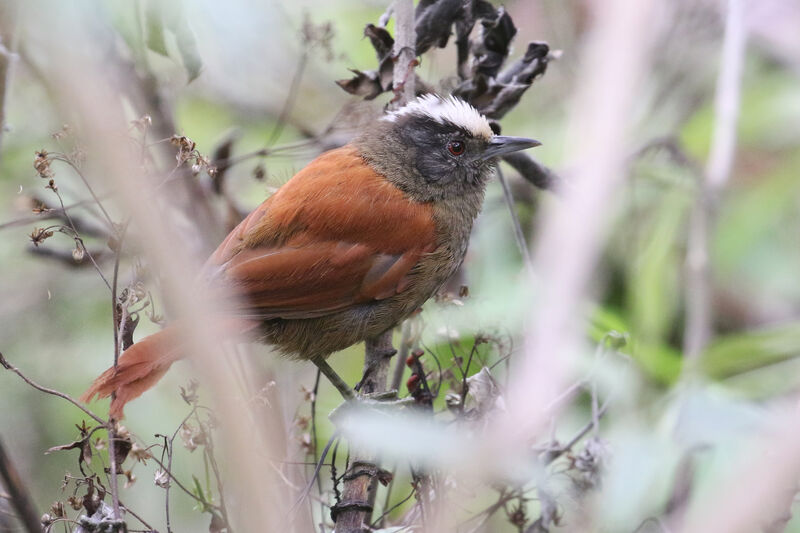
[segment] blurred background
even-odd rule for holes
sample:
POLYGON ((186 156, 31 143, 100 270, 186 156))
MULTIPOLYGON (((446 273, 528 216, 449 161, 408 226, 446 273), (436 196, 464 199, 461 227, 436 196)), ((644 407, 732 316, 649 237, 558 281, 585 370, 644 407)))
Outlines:
MULTIPOLYGON (((536 457, 559 449, 558 460, 524 467, 511 480, 498 459, 464 445, 461 463, 442 466, 438 479, 447 490, 448 531, 675 531, 722 518, 719 494, 754 502, 734 489, 767 491, 763 501, 734 529, 722 526, 704 531, 796 531, 797 459, 766 444, 795 443, 800 347, 800 3, 783 0, 678 0, 644 8, 617 1, 618 15, 603 15, 602 1, 508 0, 504 5, 517 27, 510 58, 518 58, 530 41, 546 41, 556 57, 502 122, 503 134, 533 137, 544 143, 531 154, 559 178, 556 190, 542 190, 503 166, 514 200, 513 207, 533 256, 533 284, 529 282, 500 182, 491 181, 461 277, 397 335, 421 350, 430 380, 442 383, 434 402, 435 418, 451 425, 448 394, 461 396, 465 376, 490 368, 490 410, 475 396, 476 418, 490 418, 514 380, 543 350, 565 364, 551 381, 542 365, 537 380, 554 385, 544 427, 525 438, 536 457), (574 231, 593 230, 591 253, 574 257, 588 272, 588 283, 575 281, 576 303, 570 316, 576 348, 537 346, 533 324, 551 311, 541 303, 571 301, 572 295, 549 294, 546 234, 559 224, 556 212, 580 191, 606 183, 601 202, 592 209, 568 211, 574 231), (726 28, 746 41, 732 107, 716 107, 726 28), (714 149, 733 115, 730 166, 719 185, 708 186, 714 149), (599 165, 594 185, 584 132, 597 132, 598 147, 613 137, 615 165, 599 165), (612 18, 618 20, 629 42, 602 44, 612 18), (624 131, 618 137, 590 127, 593 119, 624 131), (626 94, 624 115, 606 96, 626 94)), ((323 150, 344 143, 364 122, 378 117, 392 93, 368 101, 343 91, 334 82, 378 66, 363 26, 378 22, 388 3, 374 0, 294 1, 73 2, 0 1, 0 353, 32 380, 77 398, 114 357, 110 291, 71 236, 58 231, 35 247, 30 234, 53 223, 34 211, 60 207, 46 173, 34 167, 38 152, 65 154, 47 167, 68 209, 100 271, 111 280, 116 252, 106 216, 99 210, 76 167, 117 224, 129 219, 130 207, 117 182, 140 171, 93 164, 102 157, 84 140, 103 120, 87 119, 81 98, 100 85, 117 95, 129 136, 109 137, 121 151, 142 151, 141 166, 172 169, 178 148, 168 141, 175 134, 196 143, 196 176, 186 175, 206 200, 185 204, 188 192, 172 182, 157 192, 172 195, 181 214, 173 230, 190 257, 201 262, 236 222, 323 150), (214 162, 234 161, 219 179, 214 162)), ((228 359, 241 368, 254 400, 272 410, 282 454, 269 459, 295 499, 301 492, 334 428, 327 416, 341 401, 324 378, 314 396, 316 370, 308 364, 282 360, 256 345, 228 359)), ((84 413, 65 401, 36 391, 10 372, 0 372, 0 437, 42 515, 73 492, 61 488, 66 475, 78 475, 77 451, 44 452, 75 440, 84 413)), ((176 431, 192 409, 179 392, 197 374, 191 364, 179 363, 155 389, 127 407, 124 426, 145 447, 176 431)), ((142 252, 149 242, 134 220, 119 265, 120 286, 140 291, 140 316, 134 339, 159 330, 158 322, 173 315, 142 252)), ((389 494, 381 487, 374 519, 392 509, 377 528, 416 522, 408 459, 420 460, 415 449, 454 443, 433 437, 408 444, 408 453, 385 451, 396 475, 389 494)), ((128 460, 120 498, 153 528, 165 532, 164 489, 153 482, 159 465, 128 460)), ((194 493, 220 503, 206 455, 192 448, 192 427, 184 428, 174 447, 173 473, 194 493)), ((443 92, 455 86, 456 49, 452 42, 425 54, 416 72, 443 92)), ((209 530, 209 514, 197 500, 173 487, 171 507, 173 531, 209 530)), ((327 465, 305 511, 319 531, 334 497, 327 465)), ((362 375, 363 345, 332 356, 330 363, 351 384, 362 375)), ((20 531, 6 515, 0 506, 0 531, 20 531)), ((91 468, 102 474, 103 446, 100 442, 91 468)), ((199 385, 202 402, 213 404, 212 389, 199 385)), ((104 415, 105 402, 90 407, 104 415)), ((436 450, 439 459, 455 450, 436 450)))

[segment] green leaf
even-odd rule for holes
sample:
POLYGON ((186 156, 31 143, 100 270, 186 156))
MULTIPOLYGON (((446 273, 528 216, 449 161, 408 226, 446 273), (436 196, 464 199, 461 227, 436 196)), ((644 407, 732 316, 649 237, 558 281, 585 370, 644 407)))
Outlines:
POLYGON ((611 338, 625 337, 626 342, 619 345, 617 351, 629 355, 650 378, 662 384, 673 384, 680 376, 682 365, 682 357, 678 350, 664 343, 652 342, 645 342, 629 335, 630 329, 624 318, 616 310, 600 307, 596 307, 592 312, 589 327, 589 335, 592 340, 598 343, 608 343, 611 338))
POLYGON ((699 365, 701 370, 710 377, 716 379, 723 379, 737 375, 800 356, 800 321, 787 325, 740 333, 736 333, 720 337, 708 347, 702 356, 699 365))
POLYGON ((164 31, 164 22, 162 12, 156 0, 149 0, 146 5, 145 10, 145 38, 147 48, 163 56, 168 57, 168 53, 165 40, 164 31))
POLYGON ((681 298, 680 280, 683 267, 683 256, 681 244, 684 237, 684 229, 691 204, 688 195, 681 189, 672 188, 664 191, 662 199, 654 206, 639 230, 641 243, 635 246, 634 256, 629 265, 628 307, 634 333, 640 340, 655 344, 665 342, 676 319, 681 298))
POLYGON ((200 506, 200 511, 205 512, 211 510, 211 506, 209 502, 209 499, 201 484, 199 479, 196 476, 192 475, 193 484, 192 493, 197 497, 199 506, 200 506))

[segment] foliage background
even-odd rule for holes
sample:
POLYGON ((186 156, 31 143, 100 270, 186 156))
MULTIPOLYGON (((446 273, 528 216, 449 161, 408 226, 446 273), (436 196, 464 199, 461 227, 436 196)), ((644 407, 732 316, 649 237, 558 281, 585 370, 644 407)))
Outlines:
MULTIPOLYGON (((745 3, 750 34, 743 76, 737 150, 731 180, 722 195, 710 243, 715 338, 698 359, 699 386, 681 380, 686 298, 685 262, 689 220, 696 192, 695 175, 658 149, 636 157, 637 151, 655 139, 671 138, 700 169, 707 159, 714 119, 713 99, 723 28, 720 3, 674 1, 651 20, 656 40, 640 94, 631 103, 637 120, 625 151, 637 159, 613 199, 614 215, 585 314, 574 319, 596 343, 611 330, 627 335, 626 362, 604 362, 596 372, 602 391, 615 399, 601 426, 612 457, 594 508, 598 523, 607 531, 633 531, 648 517, 660 514, 675 491, 677 465, 689 455, 696 457, 691 509, 697 510, 760 445, 756 437, 771 424, 776 407, 797 402, 800 343, 800 72, 800 7, 777 0, 745 3)), ((287 126, 279 133, 278 146, 304 138, 297 125, 320 132, 352 98, 332 83, 348 75, 347 68, 374 68, 373 50, 362 36, 363 25, 378 20, 386 5, 373 1, 220 2, 184 1, 182 15, 194 32, 202 71, 188 84, 191 67, 170 40, 169 58, 144 52, 172 108, 179 133, 192 138, 202 153, 209 153, 230 128, 240 131, 236 155, 260 149, 273 132, 305 47, 300 33, 306 16, 316 25, 330 20, 335 33, 328 52, 321 45, 310 50, 287 126)), ((92 268, 70 269, 26 251, 32 224, 0 228, 0 351, 33 378, 76 397, 109 362, 113 345, 107 293, 92 268)), ((135 37, 134 2, 72 3, 37 1, 24 4, 14 28, 21 55, 14 68, 0 162, 0 224, 30 215, 25 198, 45 193, 32 165, 34 151, 58 145, 51 136, 68 120, 69 103, 59 102, 59 87, 48 84, 51 70, 70 67, 52 63, 54 47, 120 47, 135 37), (58 42, 58 26, 76 23, 99 36, 84 43, 58 42)), ((534 157, 569 178, 568 99, 580 82, 576 55, 589 24, 587 6, 582 1, 508 1, 507 7, 519 27, 516 45, 541 39, 564 52, 503 122, 504 133, 535 137, 543 142, 534 157)), ((426 310, 426 340, 432 346, 444 345, 440 332, 454 329, 466 344, 475 328, 505 331, 520 345, 533 291, 521 290, 521 261, 499 185, 492 182, 466 265, 470 294, 464 309, 430 304, 426 310)), ((39 394, 6 372, 0 378, 0 434, 42 509, 61 497, 60 479, 75 466, 69 453, 42 456, 46 449, 70 440, 81 414, 68 404, 39 394)), ((176 428, 188 410, 177 392, 191 374, 190 365, 180 364, 156 389, 128 407, 125 426, 144 439, 176 428)), ((296 417, 309 409, 302 389, 313 386, 314 369, 268 356, 266 348, 254 348, 252 361, 282 389, 282 416, 295 445, 289 456, 301 461, 303 430, 294 426, 296 417)), ((233 168, 227 178, 237 202, 250 209, 312 158, 318 150, 305 147, 265 159, 266 181, 252 179, 257 160, 233 168)), ((557 201, 508 172, 526 234, 534 241, 539 230, 538 206, 557 201)), ((161 517, 164 503, 154 496, 150 470, 137 466, 140 480, 122 493, 144 516, 161 517)), ((453 46, 428 54, 418 72, 429 81, 452 75, 453 46)), ((588 410, 585 396, 563 413, 555 431, 564 440, 585 422, 588 410)), ((362 347, 354 347, 333 357, 331 364, 353 383, 361 375, 362 347)), ((208 526, 187 498, 175 497, 175 520, 185 532, 208 526)), ((77 178, 58 170, 59 185, 68 202, 85 198, 77 178)), ((175 475, 189 477, 202 468, 195 456, 183 452, 175 475)), ((323 383, 317 408, 325 414, 339 403, 333 389, 323 383)), ((591 350, 572 371, 577 380, 592 364, 591 350)), ((324 446, 332 427, 322 416, 319 444, 324 446)), ((499 515, 487 530, 512 527, 499 515)), ((136 336, 158 329, 143 319, 136 336)), ((800 521, 793 519, 785 530, 800 531, 800 521)), ((95 181, 99 190, 108 191, 101 175, 95 181)), ((46 246, 65 245, 54 237, 46 246)))

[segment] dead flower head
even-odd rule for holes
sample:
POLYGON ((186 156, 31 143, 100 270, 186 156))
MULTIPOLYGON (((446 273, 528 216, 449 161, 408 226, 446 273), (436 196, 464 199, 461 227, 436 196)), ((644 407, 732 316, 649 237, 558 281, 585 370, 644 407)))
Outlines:
POLYGON ((155 471, 154 480, 155 485, 164 489, 168 488, 170 484, 169 480, 169 476, 166 471, 159 469, 155 471))
POLYGON ((178 147, 178 152, 176 155, 176 159, 180 165, 181 165, 191 158, 196 147, 196 143, 186 136, 180 136, 176 134, 171 137, 170 142, 172 145, 178 147))
POLYGON ((30 235, 31 242, 36 246, 38 246, 44 242, 47 239, 53 236, 54 232, 50 230, 43 228, 35 228, 30 235))
POLYGON ((50 167, 51 163, 48 152, 43 149, 36 152, 33 165, 39 176, 47 179, 52 178, 54 174, 50 167))

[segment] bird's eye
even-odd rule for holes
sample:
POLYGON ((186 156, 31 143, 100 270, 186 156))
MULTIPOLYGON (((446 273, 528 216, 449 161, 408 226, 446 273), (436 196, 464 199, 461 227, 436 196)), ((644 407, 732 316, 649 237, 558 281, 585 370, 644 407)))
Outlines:
POLYGON ((465 143, 461 141, 457 140, 453 140, 448 143, 447 147, 449 152, 454 156, 459 156, 463 154, 465 150, 465 143))

